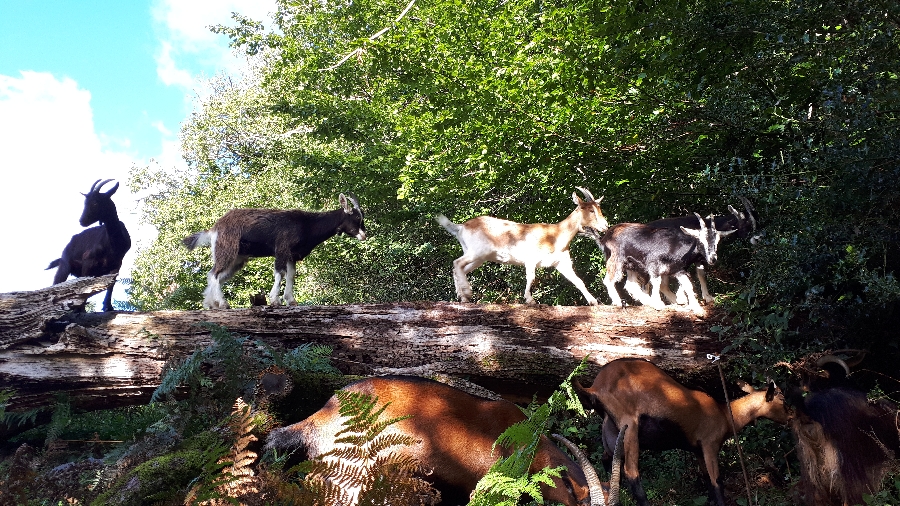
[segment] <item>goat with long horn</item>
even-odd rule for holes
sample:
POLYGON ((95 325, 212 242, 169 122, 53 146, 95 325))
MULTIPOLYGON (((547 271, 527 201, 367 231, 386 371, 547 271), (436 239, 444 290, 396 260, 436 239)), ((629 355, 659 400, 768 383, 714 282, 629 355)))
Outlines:
MULTIPOLYGON (((118 272, 121 267, 124 257, 131 247, 131 239, 125 224, 119 220, 116 207, 111 198, 119 187, 118 181, 109 191, 101 192, 101 188, 113 179, 102 180, 97 179, 87 194, 82 194, 85 198, 83 212, 78 222, 85 228, 99 221, 99 225, 85 230, 73 236, 63 250, 61 257, 51 262, 46 270, 57 268, 53 283, 57 284, 63 282, 71 275, 78 277, 100 276, 118 272)), ((113 284, 108 288, 103 304, 103 311, 113 311, 112 300, 113 284)))

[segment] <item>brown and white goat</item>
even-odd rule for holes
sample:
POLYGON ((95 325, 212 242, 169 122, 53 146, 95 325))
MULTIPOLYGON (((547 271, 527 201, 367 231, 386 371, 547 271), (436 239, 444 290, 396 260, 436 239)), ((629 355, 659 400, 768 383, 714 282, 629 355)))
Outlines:
POLYGON ((574 271, 568 245, 576 235, 590 229, 601 231, 608 229, 608 222, 604 217, 598 202, 587 189, 577 188, 586 196, 584 201, 573 191, 572 198, 577 208, 560 223, 550 224, 542 223, 524 224, 487 216, 476 217, 458 225, 439 213, 435 219, 458 240, 464 253, 453 262, 453 276, 457 294, 462 302, 468 302, 472 296, 472 289, 466 276, 486 262, 493 262, 525 266, 526 273, 525 303, 534 304, 531 288, 538 267, 545 268, 554 267, 580 291, 590 305, 596 305, 597 301, 574 271))
POLYGON ((217 221, 211 229, 195 233, 183 240, 186 247, 191 250, 200 245, 210 245, 213 266, 208 275, 203 304, 204 308, 230 308, 222 292, 221 286, 243 267, 249 258, 264 257, 274 257, 274 283, 269 296, 271 306, 282 304, 279 296, 282 277, 285 281, 284 303, 290 305, 296 304, 293 288, 297 262, 305 258, 316 246, 341 232, 363 241, 366 237, 363 213, 356 199, 339 194, 340 209, 324 212, 313 212, 295 209, 291 210, 242 208, 230 210, 217 221))
POLYGON ((677 228, 659 228, 637 223, 621 223, 609 228, 602 236, 594 232, 589 232, 603 251, 606 258, 606 274, 604 282, 613 305, 620 306, 622 302, 614 285, 628 272, 625 288, 632 297, 643 304, 663 310, 664 304, 660 296, 663 277, 671 275, 679 281, 680 286, 687 294, 688 308, 697 313, 703 313, 685 269, 693 264, 701 261, 712 266, 717 260, 717 246, 721 238, 735 232, 717 230, 713 219, 708 227, 703 219, 695 212, 695 222, 700 226, 696 229, 681 226, 677 228), (636 281, 639 274, 649 277, 651 293, 646 295, 636 281))
MULTIPOLYGON (((753 244, 757 238, 755 234, 759 217, 755 209, 745 197, 739 197, 747 213, 737 211, 734 207, 728 205, 729 215, 713 216, 706 218, 707 227, 713 227, 721 232, 734 231, 733 235, 728 235, 729 239, 750 237, 753 244)), ((660 219, 647 223, 648 226, 660 228, 676 228, 683 227, 691 229, 697 229, 697 221, 694 215, 660 219)), ((701 289, 701 297, 707 303, 714 303, 714 298, 709 291, 706 278, 705 263, 701 261, 696 263, 695 269, 701 289)), ((661 292, 671 303, 686 304, 688 295, 686 291, 679 288, 677 295, 670 291, 668 276, 663 276, 661 283, 661 292)))
POLYGON ((801 470, 801 477, 798 489, 803 503, 811 505, 840 505, 847 506, 864 503, 863 494, 874 494, 880 489, 883 477, 900 453, 900 414, 896 405, 884 400, 870 401, 864 392, 851 384, 848 378, 850 369, 844 361, 834 356, 827 355, 818 360, 816 365, 825 371, 825 377, 804 378, 805 384, 794 389, 790 396, 798 414, 792 423, 801 470))
MULTIPOLYGON (((388 426, 383 434, 403 434, 417 439, 419 443, 400 447, 397 451, 414 458, 431 473, 424 477, 440 491, 443 504, 466 504, 477 483, 499 457, 508 456, 511 450, 493 443, 510 426, 525 419, 522 410, 511 402, 481 398, 442 383, 418 377, 400 376, 366 378, 346 386, 343 390, 376 397, 379 406, 386 406, 382 416, 387 419, 411 416, 388 426)), ((553 480, 555 487, 541 485, 544 500, 560 502, 568 506, 602 504, 606 498, 612 504, 618 503, 618 486, 612 486, 608 499, 592 465, 578 465, 548 439, 542 435, 530 471, 535 472, 547 467, 565 466, 567 470, 558 478, 553 480)), ((305 450, 306 458, 312 459, 336 448, 335 436, 346 419, 339 412, 340 401, 334 395, 324 407, 303 421, 270 432, 266 444, 267 449, 305 450)))
MULTIPOLYGON (((729 418, 729 405, 717 402, 704 392, 686 388, 655 365, 643 359, 619 359, 610 362, 601 368, 592 385, 585 389, 575 380, 574 385, 584 405, 606 413, 602 432, 604 447, 608 450, 618 428, 626 425, 631 428, 625 435, 623 455, 625 478, 637 503, 642 506, 649 504, 640 480, 638 461, 640 450, 654 450, 683 449, 695 453, 704 465, 709 478, 710 498, 719 506, 724 506, 724 495, 719 479, 718 454, 724 441, 734 435, 729 418)), ((767 390, 756 390, 746 387, 750 394, 731 401, 730 409, 734 417, 735 430, 739 431, 748 424, 761 417, 785 424, 790 418, 790 409, 785 405, 784 396, 772 383, 767 390)))
MULTIPOLYGON (((101 181, 97 179, 88 193, 84 194, 85 200, 83 212, 79 220, 81 226, 86 227, 99 221, 99 225, 85 230, 73 236, 63 250, 61 257, 51 262, 46 270, 57 268, 53 283, 57 284, 63 282, 71 275, 78 277, 93 277, 118 272, 121 267, 124 257, 131 247, 131 239, 126 227, 118 218, 116 207, 111 198, 119 186, 119 182, 105 193, 99 191, 110 179, 101 181)), ((112 300, 113 284, 108 288, 103 304, 103 311, 113 311, 112 300)))

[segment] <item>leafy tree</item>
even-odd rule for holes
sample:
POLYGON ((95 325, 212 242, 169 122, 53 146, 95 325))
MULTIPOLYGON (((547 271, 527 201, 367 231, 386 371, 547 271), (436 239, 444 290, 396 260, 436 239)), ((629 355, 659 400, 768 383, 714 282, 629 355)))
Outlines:
MULTIPOLYGON (((328 208, 340 190, 358 193, 372 238, 362 243, 344 239, 328 241, 300 265, 299 298, 311 304, 453 298, 450 263, 460 246, 431 220, 440 211, 458 221, 485 213, 524 222, 557 221, 571 210, 568 196, 577 184, 606 197, 602 204, 611 222, 639 221, 691 212, 722 213, 741 196, 749 197, 760 213, 765 235, 756 247, 740 241, 727 246, 716 275, 738 323, 727 331, 749 350, 792 350, 842 339, 859 344, 900 347, 898 340, 877 332, 897 317, 898 183, 898 6, 893 2, 724 1, 613 2, 600 0, 564 2, 521 0, 506 2, 418 1, 404 12, 405 3, 365 0, 358 2, 281 2, 268 31, 262 23, 236 15, 234 27, 217 27, 258 64, 242 82, 219 78, 214 95, 200 103, 181 131, 189 172, 173 175, 150 169, 135 171, 134 184, 159 191, 148 203, 147 218, 161 230, 159 239, 140 255, 130 294, 138 309, 198 307, 209 253, 185 251, 177 241, 237 206, 328 208), (857 338, 850 333, 858 321, 877 333, 857 338), (825 326, 835 336, 824 342, 807 338, 825 326)), ((518 302, 524 280, 520 269, 489 266, 471 274, 481 300, 518 302)), ((238 306, 271 281, 269 262, 256 261, 226 286, 226 293, 238 306)), ((576 270, 603 297, 601 255, 587 240, 573 241, 576 270)), ((537 278, 537 300, 557 304, 580 304, 580 294, 551 271, 537 278)))

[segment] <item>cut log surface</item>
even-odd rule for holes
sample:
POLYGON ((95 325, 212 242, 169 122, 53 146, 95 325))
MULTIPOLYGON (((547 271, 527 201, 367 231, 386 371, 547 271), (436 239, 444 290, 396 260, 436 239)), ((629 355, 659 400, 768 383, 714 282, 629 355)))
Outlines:
MULTIPOLYGON (((8 345, 0 351, 0 387, 17 391, 8 409, 20 410, 48 405, 56 392, 67 392, 73 404, 85 409, 107 408, 145 402, 158 385, 163 367, 167 360, 181 358, 210 343, 210 331, 200 324, 206 322, 222 325, 237 336, 248 336, 277 348, 290 349, 308 341, 333 347, 332 361, 343 373, 359 375, 396 374, 435 375, 506 380, 556 387, 587 354, 592 369, 619 357, 643 357, 670 371, 685 373, 710 367, 706 354, 718 354, 725 345, 710 328, 720 317, 715 311, 703 318, 687 312, 639 307, 584 306, 502 305, 438 302, 419 302, 325 306, 261 307, 234 310, 76 313, 44 320, 40 326, 22 324, 20 336, 6 324, 15 321, 2 307, 0 334, 8 345)), ((55 305, 46 296, 40 304, 55 305)), ((38 307, 31 318, 40 319, 38 307)))

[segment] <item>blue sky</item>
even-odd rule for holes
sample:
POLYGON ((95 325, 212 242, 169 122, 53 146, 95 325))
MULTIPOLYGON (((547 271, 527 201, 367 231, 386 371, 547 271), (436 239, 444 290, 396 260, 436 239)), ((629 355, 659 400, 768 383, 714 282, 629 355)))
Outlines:
MULTIPOLYGON (((206 80, 218 73, 238 73, 244 61, 229 50, 226 38, 209 32, 208 25, 230 22, 230 12, 236 11, 268 24, 269 14, 275 10, 274 0, 84 0, 0 0, 0 219, 2 234, 22 246, 0 248, 0 292, 38 289, 50 285, 54 273, 43 269, 59 255, 71 236, 83 229, 77 224, 83 202, 82 195, 96 179, 115 178, 124 182, 113 199, 135 242, 125 261, 122 274, 127 276, 138 248, 152 240, 155 230, 139 223, 138 195, 130 195, 125 185, 130 168, 155 164, 166 169, 182 167, 178 141, 180 124, 193 108, 197 97, 204 94, 206 80)), ((116 298, 125 297, 118 288, 116 298)))

